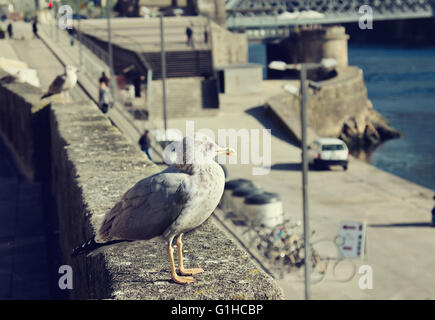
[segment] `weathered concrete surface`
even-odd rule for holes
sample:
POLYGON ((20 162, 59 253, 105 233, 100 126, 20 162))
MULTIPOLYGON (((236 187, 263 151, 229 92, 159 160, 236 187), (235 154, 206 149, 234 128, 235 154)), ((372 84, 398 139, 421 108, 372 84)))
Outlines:
POLYGON ((165 243, 157 240, 144 241, 109 249, 104 253, 91 258, 83 257, 71 258, 68 253, 77 245, 94 235, 100 224, 105 213, 120 199, 121 195, 139 180, 157 171, 155 166, 146 160, 145 155, 132 146, 118 130, 111 126, 94 105, 83 104, 53 105, 51 120, 53 182, 52 185, 58 208, 62 250, 64 254, 65 263, 71 265, 74 271, 74 289, 71 293, 72 298, 158 299, 230 299, 239 297, 250 299, 278 299, 282 296, 272 279, 251 262, 247 254, 239 249, 212 224, 208 222, 184 238, 186 262, 188 266, 199 265, 207 271, 196 277, 199 281, 189 286, 183 286, 173 283, 170 279, 169 264, 165 248, 165 243))
MULTIPOLYGON (((41 119, 40 115, 44 113, 44 106, 38 101, 42 93, 40 89, 27 84, 11 83, 0 86, 0 131, 5 138, 5 143, 15 152, 14 156, 17 160, 18 165, 21 171, 31 180, 35 179, 36 153, 39 147, 43 148, 43 146, 39 145, 32 132, 29 128, 40 123, 41 119)), ((7 74, 0 70, 0 77, 7 74)), ((43 134, 41 131, 36 134, 43 134)))
MULTIPOLYGON (((200 77, 193 77, 185 78, 170 78, 166 79, 167 109, 167 118, 175 118, 189 116, 215 116, 218 112, 218 102, 215 104, 210 104, 203 103, 211 99, 207 99, 207 93, 203 87, 204 79, 200 77)), ((151 121, 159 122, 163 119, 162 84, 162 80, 153 80, 151 93, 152 99, 152 103, 149 109, 151 121)))
POLYGON ((332 26, 332 27, 310 30, 301 30, 297 37, 299 61, 308 62, 318 62, 325 58, 332 58, 336 59, 339 66, 344 67, 348 66, 348 48, 347 43, 350 36, 346 34, 344 26, 332 26))
POLYGON ((220 88, 220 91, 229 94, 241 94, 250 93, 254 94, 261 91, 262 73, 262 65, 253 63, 248 63, 244 64, 237 64, 222 66, 218 67, 217 70, 222 71, 223 81, 223 88, 220 88))
POLYGON ((248 36, 244 33, 234 33, 229 31, 215 23, 211 21, 211 37, 213 56, 213 63, 215 67, 233 64, 243 64, 248 63, 248 36))

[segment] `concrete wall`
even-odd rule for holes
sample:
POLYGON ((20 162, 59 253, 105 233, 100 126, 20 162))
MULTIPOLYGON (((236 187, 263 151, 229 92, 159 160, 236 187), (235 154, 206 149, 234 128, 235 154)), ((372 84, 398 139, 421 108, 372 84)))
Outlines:
MULTIPOLYGON (((207 94, 202 85, 204 79, 200 77, 193 77, 189 78, 170 78, 166 79, 166 88, 167 98, 166 102, 167 106, 167 116, 171 118, 195 116, 210 116, 217 113, 219 105, 218 100, 212 99, 216 103, 210 104, 204 104, 204 99, 203 95, 207 94)), ((161 119, 163 115, 162 84, 162 80, 152 80, 152 87, 151 96, 152 102, 149 111, 151 120, 161 119)))
MULTIPOLYGON (((338 68, 338 77, 325 81, 321 81, 322 87, 318 92, 311 91, 312 97, 308 100, 307 107, 307 122, 309 127, 312 132, 310 140, 317 136, 338 137, 342 131, 344 123, 349 120, 353 121, 359 134, 363 134, 367 124, 367 118, 373 106, 368 98, 362 72, 358 67, 346 67, 344 68, 338 68)), ((300 141, 300 103, 298 99, 288 94, 282 94, 271 98, 267 102, 274 112, 289 128, 296 139, 300 141)))
POLYGON ((202 266, 207 272, 196 277, 199 281, 189 286, 178 285, 170 281, 169 265, 164 242, 156 240, 136 242, 123 247, 110 248, 105 252, 89 258, 82 256, 73 259, 70 255, 72 249, 94 235, 107 211, 120 199, 121 195, 139 180, 156 172, 157 168, 102 115, 96 106, 84 101, 72 104, 38 107, 40 91, 21 84, 11 84, 0 87, 0 130, 28 172, 38 171, 40 167, 34 166, 41 161, 34 158, 43 157, 50 159, 47 163, 50 170, 51 190, 59 221, 59 235, 64 264, 70 265, 73 270, 74 289, 69 291, 71 298, 80 299, 96 298, 133 299, 231 299, 235 298, 258 299, 280 299, 284 296, 272 279, 257 267, 243 250, 242 251, 209 220, 195 231, 187 234, 184 239, 186 260, 185 266, 202 266), (39 139, 43 139, 48 148, 38 149, 39 139))
POLYGON ((228 94, 236 94, 257 93, 261 91, 262 77, 262 66, 255 64, 247 64, 245 65, 235 65, 225 66, 220 69, 224 72, 224 92, 228 94))
POLYGON ((367 96, 367 90, 364 81, 361 69, 354 67, 347 67, 338 70, 339 76, 336 78, 322 82, 323 86, 321 90, 315 93, 308 103, 307 119, 312 126, 321 136, 337 136, 339 135, 345 121, 351 118, 355 119, 360 133, 364 132, 366 121, 367 112, 373 107, 367 96))
POLYGON ((213 64, 215 68, 218 67, 233 64, 243 64, 248 63, 248 39, 246 33, 233 33, 227 30, 212 22, 211 24, 212 32, 212 36, 213 64))
POLYGON ((347 44, 349 37, 346 33, 344 27, 335 26, 322 29, 301 31, 298 38, 299 46, 299 53, 298 53, 300 61, 309 62, 319 62, 323 58, 335 58, 340 66, 344 67, 348 65, 348 48, 347 44))
MULTIPOLYGON (((39 89, 27 84, 17 84, 13 83, 7 85, 7 88, 0 85, 0 134, 4 137, 6 142, 15 153, 15 157, 22 172, 31 180, 36 180, 38 175, 36 168, 43 152, 48 148, 44 141, 47 138, 45 133, 41 130, 36 130, 34 135, 31 127, 44 127, 45 123, 43 118, 47 111, 45 107, 40 103, 40 97, 43 95, 39 89), (19 95, 14 92, 24 92, 19 95)), ((0 78, 6 74, 1 71, 0 72, 0 78)))

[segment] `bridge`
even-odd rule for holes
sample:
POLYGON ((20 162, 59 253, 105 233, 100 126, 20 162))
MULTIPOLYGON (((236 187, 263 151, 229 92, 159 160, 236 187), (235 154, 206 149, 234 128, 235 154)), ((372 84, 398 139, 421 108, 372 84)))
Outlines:
POLYGON ((226 20, 227 27, 231 30, 245 29, 249 38, 263 38, 284 37, 288 36, 289 28, 304 25, 334 24, 358 22, 365 12, 359 9, 366 4, 372 9, 373 21, 430 18, 434 16, 435 6, 435 0, 312 0, 226 0, 226 9, 227 13, 226 20))

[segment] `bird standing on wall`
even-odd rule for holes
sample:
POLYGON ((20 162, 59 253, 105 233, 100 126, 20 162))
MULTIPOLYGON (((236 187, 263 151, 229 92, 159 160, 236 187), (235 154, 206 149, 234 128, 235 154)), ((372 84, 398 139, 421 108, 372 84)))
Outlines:
POLYGON ((233 150, 219 146, 207 136, 198 133, 193 137, 186 137, 177 143, 176 152, 176 161, 166 169, 159 173, 141 180, 123 195, 121 200, 106 214, 102 224, 96 236, 73 251, 73 255, 91 252, 122 241, 147 240, 156 237, 163 237, 167 242, 167 247, 170 263, 172 278, 176 283, 187 284, 196 280, 191 276, 203 272, 202 268, 185 269, 183 264, 182 247, 182 235, 205 222, 218 205, 224 190, 225 178, 222 167, 213 159, 220 154, 232 155, 233 150), (172 243, 177 236, 177 244, 180 276, 176 273, 172 243))
MULTIPOLYGON (((57 94, 61 94, 61 99, 64 100, 62 95, 67 94, 68 91, 75 87, 78 78, 77 75, 78 69, 71 65, 66 65, 64 74, 57 76, 50 85, 47 93, 44 94, 41 98, 41 100, 47 97, 57 94)), ((69 101, 69 96, 68 99, 69 101)))

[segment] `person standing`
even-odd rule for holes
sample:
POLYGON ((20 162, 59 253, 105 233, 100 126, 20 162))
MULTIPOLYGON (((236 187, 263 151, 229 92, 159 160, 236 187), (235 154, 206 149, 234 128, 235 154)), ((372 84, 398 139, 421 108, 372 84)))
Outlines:
POLYGON ((99 82, 101 85, 101 82, 105 82, 106 86, 110 85, 109 84, 109 78, 105 73, 103 70, 101 77, 99 78, 99 82))
POLYGON ((73 46, 74 46, 75 40, 75 36, 76 30, 72 27, 73 28, 68 28, 67 31, 69 33, 70 39, 70 45, 73 46))
POLYGON ((207 44, 208 44, 208 31, 207 27, 205 27, 204 32, 204 43, 207 44))
POLYGON ((140 145, 142 151, 148 156, 149 160, 153 161, 152 157, 151 156, 151 145, 150 134, 149 130, 145 130, 144 134, 140 137, 139 141, 139 145, 140 145))
POLYGON ((187 44, 187 46, 191 46, 192 48, 194 47, 193 38, 193 29, 190 27, 193 27, 193 24, 190 24, 192 25, 186 27, 187 44))
POLYGON ((13 28, 12 23, 9 23, 7 27, 7 31, 9 36, 9 39, 13 39, 13 28))
POLYGON ((38 19, 36 16, 33 20, 32 26, 32 30, 35 38, 39 38, 38 33, 38 29, 37 25, 38 23, 38 19))
POLYGON ((100 81, 99 94, 99 106, 102 112, 105 114, 108 112, 109 107, 112 103, 112 96, 109 88, 103 80, 101 83, 100 81))

